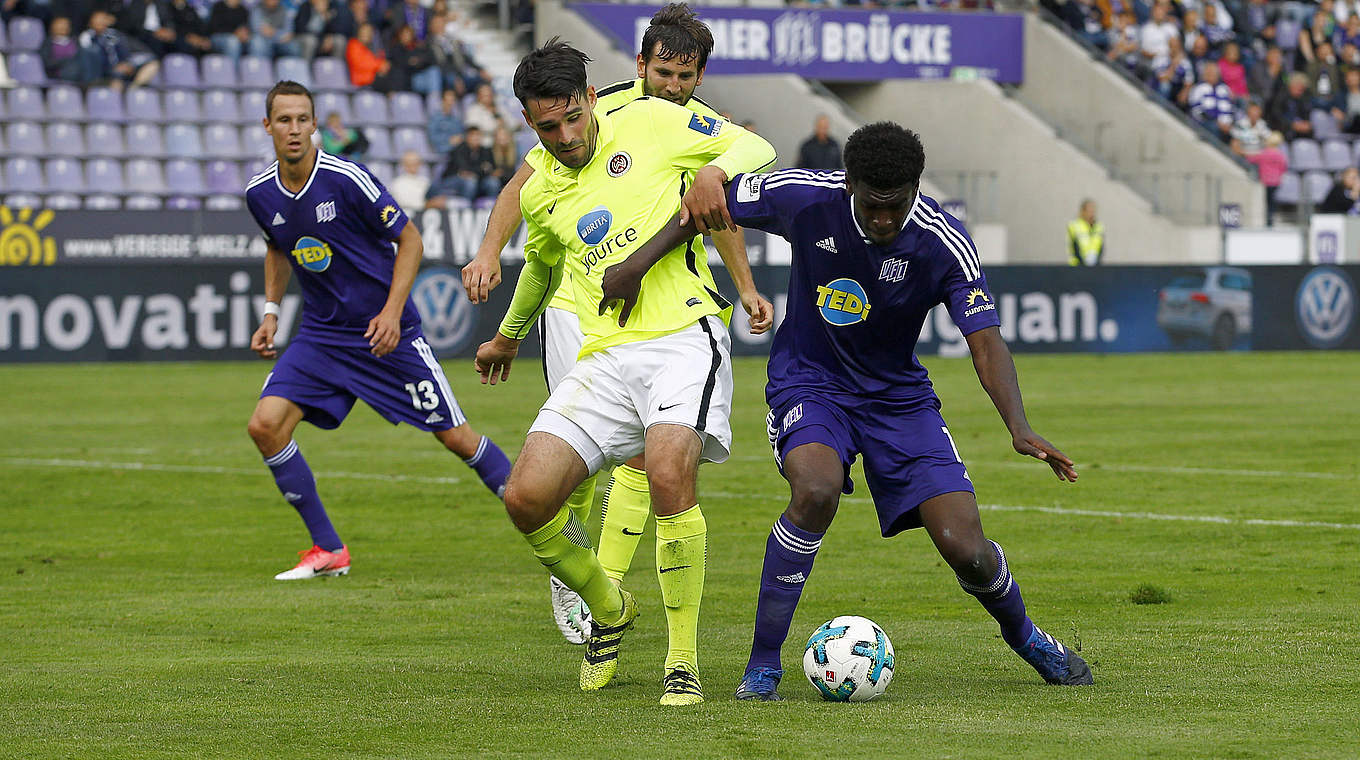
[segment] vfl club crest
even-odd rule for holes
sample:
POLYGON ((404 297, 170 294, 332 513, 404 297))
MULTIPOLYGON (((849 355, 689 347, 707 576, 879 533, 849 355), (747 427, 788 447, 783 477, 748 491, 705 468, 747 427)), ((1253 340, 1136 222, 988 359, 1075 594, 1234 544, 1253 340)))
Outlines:
POLYGON ((622 176, 631 168, 632 160, 629 154, 623 151, 618 151, 609 158, 607 165, 607 171, 610 176, 616 178, 622 176))

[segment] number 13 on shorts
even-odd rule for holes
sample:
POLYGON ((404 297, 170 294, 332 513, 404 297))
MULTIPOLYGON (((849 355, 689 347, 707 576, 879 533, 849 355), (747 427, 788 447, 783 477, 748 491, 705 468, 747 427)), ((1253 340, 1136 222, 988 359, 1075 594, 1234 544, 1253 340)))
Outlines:
POLYGON ((428 380, 423 380, 418 383, 406 383, 403 387, 410 395, 414 409, 426 411, 436 409, 440 403, 440 398, 432 381, 428 380))

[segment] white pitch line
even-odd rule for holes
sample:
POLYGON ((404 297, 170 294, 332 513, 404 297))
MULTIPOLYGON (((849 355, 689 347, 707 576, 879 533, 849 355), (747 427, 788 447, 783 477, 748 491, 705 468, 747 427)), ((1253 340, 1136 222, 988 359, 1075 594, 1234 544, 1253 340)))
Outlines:
MULTIPOLYGON (((1233 525, 1360 530, 1360 524, 1230 517, 1210 515, 1194 515, 1078 509, 1058 507, 980 504, 980 510, 1003 512, 1037 512, 1067 516, 1100 517, 1135 520, 1172 521, 1233 525)), ((257 476, 263 474, 265 468, 234 468, 214 466, 59 459, 0 458, 0 463, 18 467, 50 467, 257 476)), ((461 483, 459 478, 350 472, 318 472, 316 477, 392 482, 405 482, 442 485, 461 483)), ((700 489, 703 496, 739 500, 752 500, 753 494, 700 489)), ((842 496, 843 503, 872 503, 870 498, 842 496)), ((762 501, 785 501, 782 495, 757 496, 762 501)))
MULTIPOLYGON (((1328 472, 1214 468, 1174 466, 1116 464, 1101 464, 1097 466, 1083 467, 1078 463, 1078 473, 1105 471, 1163 474, 1196 475, 1238 477, 1291 478, 1328 480, 1360 480, 1360 473, 1332 473, 1328 472)), ((1010 461, 969 461, 968 468, 979 468, 996 467, 1016 469, 1034 469, 1040 462, 1010 461)), ((740 455, 730 457, 728 461, 773 462, 771 455, 740 455)))

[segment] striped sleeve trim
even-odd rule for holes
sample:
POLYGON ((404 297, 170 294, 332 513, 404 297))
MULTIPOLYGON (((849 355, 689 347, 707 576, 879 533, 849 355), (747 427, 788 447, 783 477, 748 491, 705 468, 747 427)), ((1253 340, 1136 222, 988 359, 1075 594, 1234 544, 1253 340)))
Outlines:
POLYGON ((777 521, 773 524, 772 533, 777 542, 786 549, 792 552, 806 555, 815 554, 820 548, 821 540, 813 541, 807 541, 794 535, 777 521))
POLYGON ((376 185, 363 169, 358 165, 337 159, 327 154, 321 154, 319 160, 320 166, 330 171, 345 175, 356 183, 370 201, 377 201, 380 195, 376 185))
POLYGON ((276 160, 266 170, 252 177, 247 184, 245 188, 247 191, 256 186, 272 179, 276 173, 278 164, 276 160))
POLYGON ((981 275, 979 258, 975 248, 968 238, 950 225, 942 215, 924 203, 917 203, 914 217, 921 227, 934 233, 945 245, 956 259, 968 281, 977 280, 981 275))

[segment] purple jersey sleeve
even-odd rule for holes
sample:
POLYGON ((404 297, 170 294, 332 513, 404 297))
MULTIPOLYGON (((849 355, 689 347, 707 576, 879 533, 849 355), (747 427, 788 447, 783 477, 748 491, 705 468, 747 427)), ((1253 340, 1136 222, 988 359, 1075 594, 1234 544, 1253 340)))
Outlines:
POLYGON ((964 336, 982 329, 1000 325, 995 302, 987 287, 985 276, 979 271, 974 279, 968 279, 961 266, 951 262, 947 266, 941 283, 942 289, 941 297, 953 320, 964 336))
POLYGON ((773 193, 765 190, 764 185, 771 174, 756 173, 738 174, 727 186, 727 200, 729 212, 734 222, 739 226, 760 230, 782 236, 786 236, 785 222, 777 207, 773 193))
POLYGON ((349 200, 359 212, 365 226, 378 238, 391 242, 397 241, 408 220, 400 205, 394 200, 385 186, 364 167, 363 171, 376 190, 376 198, 371 197, 374 195, 358 185, 348 186, 349 200))

